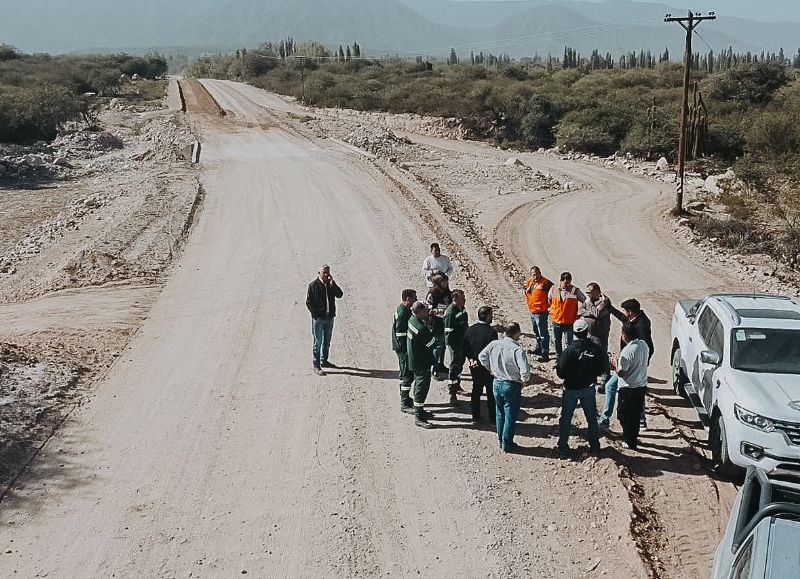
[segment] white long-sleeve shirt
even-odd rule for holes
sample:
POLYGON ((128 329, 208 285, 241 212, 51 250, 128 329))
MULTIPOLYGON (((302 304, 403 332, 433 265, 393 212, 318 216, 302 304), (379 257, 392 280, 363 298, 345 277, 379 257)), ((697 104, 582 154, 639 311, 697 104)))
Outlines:
POLYGON ((495 379, 515 382, 521 384, 527 383, 531 375, 530 366, 525 352, 519 344, 508 336, 500 340, 492 341, 479 355, 479 362, 488 369, 495 379))
POLYGON ((427 256, 423 262, 422 268, 422 272, 428 286, 432 288, 433 284, 430 280, 430 277, 434 274, 438 272, 444 273, 448 278, 452 277, 453 271, 453 265, 448 255, 440 254, 439 258, 432 255, 427 256))
POLYGON ((640 339, 634 339, 626 345, 620 353, 619 360, 619 366, 617 372, 619 379, 618 387, 621 389, 626 388, 643 388, 647 386, 648 378, 648 369, 649 349, 646 343, 640 339))

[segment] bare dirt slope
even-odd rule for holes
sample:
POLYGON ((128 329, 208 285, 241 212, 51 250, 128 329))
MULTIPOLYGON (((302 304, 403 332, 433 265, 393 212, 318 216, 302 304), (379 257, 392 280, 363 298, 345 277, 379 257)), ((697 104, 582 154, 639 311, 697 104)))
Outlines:
MULTIPOLYGON (((672 240, 653 233, 662 197, 642 185, 569 162, 553 169, 584 183, 585 189, 555 198, 553 190, 525 198, 503 198, 506 209, 483 219, 470 217, 473 199, 445 191, 430 177, 363 154, 339 139, 322 137, 299 119, 306 112, 288 101, 236 83, 203 81, 225 114, 221 116, 196 82, 185 86, 187 103, 200 103, 193 117, 203 135, 205 204, 182 258, 140 332, 108 374, 93 400, 75 412, 61 433, 53 439, 0 507, 0 541, 9 548, 0 557, 2 575, 97 576, 346 576, 581 577, 704 576, 719 527, 718 489, 699 462, 691 472, 677 472, 672 463, 685 465, 686 446, 666 413, 656 424, 656 435, 669 440, 646 456, 628 456, 614 448, 604 458, 562 463, 551 454, 559 392, 546 368, 524 394, 519 456, 500 455, 492 430, 470 427, 467 408, 448 408, 443 385, 434 383, 430 399, 438 429, 424 432, 399 411, 394 357, 388 347, 388 326, 401 289, 420 286, 419 266, 431 238, 443 240, 460 265, 454 283, 468 290, 470 312, 483 303, 494 303, 504 318, 524 316, 517 289, 506 277, 508 263, 535 259, 551 272, 571 268, 582 283, 595 274, 616 298, 632 292, 650 303, 662 340, 671 287, 690 293, 714 286, 716 280, 681 257, 672 240), (309 324, 303 301, 305 289, 321 262, 329 262, 346 295, 340 304, 332 356, 343 368, 322 379, 310 373, 309 324), (612 221, 608 192, 614 204, 633 199, 646 217, 634 219, 632 234, 617 241, 613 228, 591 229, 585 222, 598 213, 612 221), (650 265, 637 277, 637 257, 676 268, 676 276, 650 265), (495 225, 498 238, 512 250, 506 257, 492 246, 495 225), (637 462, 663 484, 648 487, 637 462), (697 503, 684 519, 681 503, 697 503)), ((460 153, 486 155, 489 149, 447 141, 434 146, 467 148, 460 153)), ((666 377, 662 357, 655 375, 666 377)), ((58 310, 58 300, 37 306, 58 310)), ((120 299, 112 290, 102 299, 120 299)))

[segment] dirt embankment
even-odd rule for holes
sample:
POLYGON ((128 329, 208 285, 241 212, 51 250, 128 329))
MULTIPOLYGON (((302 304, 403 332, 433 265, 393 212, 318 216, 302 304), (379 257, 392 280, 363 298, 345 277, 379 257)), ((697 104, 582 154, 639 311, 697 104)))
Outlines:
POLYGON ((54 142, 25 148, 5 147, 0 153, 15 170, 0 176, 0 401, 0 485, 5 486, 36 453, 68 413, 90 391, 86 387, 118 358, 142 323, 174 258, 179 254, 201 195, 197 172, 188 161, 187 149, 196 137, 179 114, 166 109, 136 112, 113 101, 101 112, 101 131, 89 131, 77 126, 59 136, 54 142))

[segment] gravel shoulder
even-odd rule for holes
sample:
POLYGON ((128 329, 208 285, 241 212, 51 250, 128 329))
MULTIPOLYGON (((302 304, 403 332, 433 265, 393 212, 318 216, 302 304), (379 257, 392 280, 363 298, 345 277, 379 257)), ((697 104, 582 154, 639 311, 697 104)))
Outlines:
POLYGON ((0 483, 4 489, 36 455, 72 411, 91 396, 95 385, 126 347, 146 317, 176 256, 180 253, 201 192, 197 172, 186 159, 184 148, 196 138, 174 105, 175 84, 161 107, 133 107, 113 98, 100 115, 101 131, 88 131, 78 125, 62 134, 52 144, 0 149, 0 155, 13 170, 0 178, 0 413, 0 483))

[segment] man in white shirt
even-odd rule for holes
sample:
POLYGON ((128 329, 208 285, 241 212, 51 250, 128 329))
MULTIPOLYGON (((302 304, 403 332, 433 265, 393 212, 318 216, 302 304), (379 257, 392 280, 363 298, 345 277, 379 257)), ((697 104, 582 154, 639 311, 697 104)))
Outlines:
POLYGON ((644 409, 645 397, 648 375, 649 345, 638 336, 637 328, 630 324, 625 324, 622 329, 622 338, 626 345, 619 354, 619 362, 615 364, 618 377, 618 418, 622 426, 624 442, 629 449, 637 449, 640 426, 640 418, 644 409))
POLYGON ((516 423, 521 403, 522 387, 530 380, 531 374, 530 366, 524 350, 518 343, 521 333, 521 329, 518 323, 514 322, 507 327, 504 339, 491 342, 479 355, 479 362, 494 376, 493 389, 496 405, 496 426, 501 450, 507 453, 512 453, 520 449, 513 441, 516 423))
POLYGON ((452 278, 453 268, 451 260, 447 255, 442 254, 439 244, 435 242, 430 245, 431 255, 426 257, 422 266, 422 272, 428 287, 433 287, 432 277, 438 273, 444 273, 448 278, 452 278))

